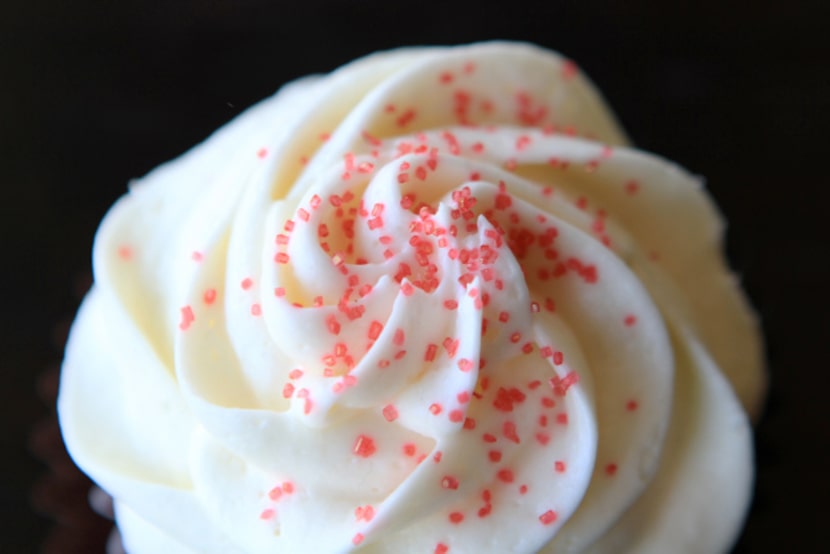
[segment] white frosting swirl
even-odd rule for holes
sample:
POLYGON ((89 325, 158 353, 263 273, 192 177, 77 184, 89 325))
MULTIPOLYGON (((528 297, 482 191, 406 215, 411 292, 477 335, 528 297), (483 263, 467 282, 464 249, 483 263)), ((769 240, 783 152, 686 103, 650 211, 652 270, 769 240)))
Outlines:
POLYGON ((75 461, 116 498, 118 524, 130 552, 718 552, 730 546, 742 521, 752 482, 750 429, 744 412, 756 413, 763 386, 757 325, 720 253, 721 221, 696 178, 662 159, 628 148, 622 133, 588 82, 571 62, 529 45, 493 43, 467 47, 406 49, 370 56, 326 76, 298 81, 245 113, 187 154, 142 178, 110 212, 99 230, 94 253, 95 285, 81 308, 67 348, 59 404, 63 435, 75 461))

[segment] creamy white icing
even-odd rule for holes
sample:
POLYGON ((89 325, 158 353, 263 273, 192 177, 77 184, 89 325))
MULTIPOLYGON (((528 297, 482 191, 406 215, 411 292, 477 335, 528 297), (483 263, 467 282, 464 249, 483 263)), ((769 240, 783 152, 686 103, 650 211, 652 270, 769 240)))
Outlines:
POLYGON ((720 253, 722 222, 697 178, 663 159, 632 149, 594 89, 572 62, 527 44, 490 43, 466 47, 405 49, 368 56, 327 76, 297 81, 243 114, 190 152, 136 182, 108 214, 97 235, 94 256, 95 282, 76 319, 67 348, 58 408, 66 444, 78 464, 116 499, 117 522, 130 552, 719 552, 731 545, 742 522, 753 482, 748 414, 757 413, 764 383, 756 322, 720 253))

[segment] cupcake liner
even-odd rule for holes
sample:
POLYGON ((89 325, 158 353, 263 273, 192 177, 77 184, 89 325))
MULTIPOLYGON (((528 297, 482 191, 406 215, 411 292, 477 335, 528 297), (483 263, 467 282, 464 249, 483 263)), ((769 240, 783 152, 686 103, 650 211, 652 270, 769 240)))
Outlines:
MULTIPOLYGON (((36 423, 29 436, 29 448, 33 456, 47 465, 45 472, 35 482, 30 492, 29 498, 32 509, 50 520, 51 525, 39 548, 39 552, 46 554, 65 554, 105 552, 112 554, 123 554, 124 550, 112 520, 112 501, 106 493, 95 485, 73 462, 66 449, 61 435, 57 417, 56 404, 60 378, 60 364, 56 362, 39 376, 37 383, 37 392, 40 399, 48 408, 48 415, 36 423)), ((71 317, 54 325, 53 340, 58 350, 62 353, 71 321, 71 317)), ((92 278, 88 276, 82 276, 77 279, 74 287, 76 296, 80 299, 88 288, 92 278)))
POLYGON ((34 510, 50 520, 51 526, 40 547, 42 554, 67 554, 87 552, 103 552, 113 525, 112 521, 101 516, 93 510, 89 500, 89 493, 94 485, 73 463, 66 450, 62 440, 54 407, 59 376, 59 368, 54 368, 45 373, 40 380, 39 387, 41 393, 48 392, 53 407, 49 416, 37 423, 30 436, 30 448, 33 454, 47 465, 47 470, 35 483, 30 494, 30 502, 34 510))

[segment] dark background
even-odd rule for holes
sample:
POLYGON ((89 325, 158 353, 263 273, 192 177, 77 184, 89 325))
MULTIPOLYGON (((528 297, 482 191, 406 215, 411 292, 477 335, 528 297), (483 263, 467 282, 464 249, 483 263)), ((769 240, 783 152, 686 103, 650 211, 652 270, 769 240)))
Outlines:
POLYGON ((71 319, 86 282, 92 236, 107 207, 124 192, 128 180, 179 154, 253 102, 267 96, 286 81, 310 72, 326 72, 364 53, 400 45, 458 43, 494 38, 522 39, 556 49, 578 62, 603 92, 637 145, 672 159, 707 177, 709 188, 729 220, 728 252, 761 316, 768 343, 771 386, 766 412, 757 430, 758 481, 755 502, 737 553, 824 552, 830 504, 827 401, 830 382, 826 351, 830 336, 827 295, 830 273, 828 258, 828 130, 830 126, 830 11, 826 2, 665 2, 584 0, 569 2, 405 2, 262 1, 107 2, 55 1, 3 2, 0 11, 0 219, 2 243, 2 359, 0 363, 0 552, 35 552, 45 543, 55 552, 100 552, 103 525, 91 531, 60 493, 83 489, 55 447, 55 428, 48 423, 64 324, 71 319), (78 535, 99 543, 80 547, 78 535))

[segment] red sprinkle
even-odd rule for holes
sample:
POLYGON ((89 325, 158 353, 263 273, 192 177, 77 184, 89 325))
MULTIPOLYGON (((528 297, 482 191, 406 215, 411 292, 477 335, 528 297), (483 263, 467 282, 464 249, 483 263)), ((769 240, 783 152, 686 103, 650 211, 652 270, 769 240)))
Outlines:
POLYGON ((543 514, 539 516, 539 521, 545 525, 549 525, 553 523, 557 520, 558 516, 556 512, 552 510, 548 510, 543 514))
POLYGON ((359 506, 354 510, 355 518, 358 521, 363 520, 369 522, 374 518, 375 512, 374 508, 370 504, 365 506, 359 506))
POLYGON ((387 421, 391 422, 397 419, 399 414, 397 410, 394 405, 388 404, 383 408, 382 412, 384 416, 387 421))
POLYGON ((353 448, 353 453, 361 457, 367 458, 373 455, 377 450, 374 440, 366 435, 360 434, 355 441, 353 448))
POLYGON ((181 320, 179 326, 182 331, 187 330, 190 326, 195 320, 195 317, 192 310, 191 306, 185 306, 180 309, 181 313, 181 320))
POLYGON ((459 482, 457 478, 448 475, 443 478, 441 482, 441 487, 445 489, 452 490, 457 490, 459 486, 459 482))

